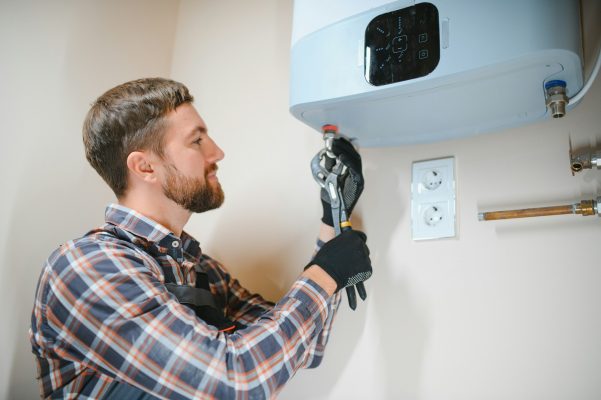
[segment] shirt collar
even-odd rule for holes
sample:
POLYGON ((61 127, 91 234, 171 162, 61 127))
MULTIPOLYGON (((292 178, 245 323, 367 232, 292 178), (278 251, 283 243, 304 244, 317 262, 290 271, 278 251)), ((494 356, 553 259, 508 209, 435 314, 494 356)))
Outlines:
POLYGON ((105 219, 106 223, 113 224, 119 228, 167 251, 172 252, 176 259, 182 258, 182 253, 194 261, 198 262, 202 253, 198 241, 184 231, 179 238, 167 228, 155 221, 128 207, 118 204, 112 203, 107 206, 105 213, 105 219))

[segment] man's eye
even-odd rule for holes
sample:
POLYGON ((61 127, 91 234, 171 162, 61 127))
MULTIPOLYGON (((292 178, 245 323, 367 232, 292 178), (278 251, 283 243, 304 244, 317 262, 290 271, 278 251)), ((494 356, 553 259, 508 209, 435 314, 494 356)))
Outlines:
POLYGON ((197 139, 192 143, 196 144, 200 144, 202 140, 203 139, 199 138, 197 139))

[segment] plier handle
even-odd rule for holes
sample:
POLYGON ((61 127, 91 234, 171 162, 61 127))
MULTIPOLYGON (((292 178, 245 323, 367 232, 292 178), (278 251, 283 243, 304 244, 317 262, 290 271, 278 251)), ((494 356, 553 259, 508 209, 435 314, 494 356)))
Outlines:
MULTIPOLYGON (((352 229, 346 213, 346 208, 342 191, 340 184, 340 178, 347 169, 340 160, 332 151, 332 142, 335 135, 328 133, 324 133, 324 139, 326 144, 325 148, 318 152, 311 162, 311 168, 313 176, 316 181, 327 193, 330 201, 335 232, 336 236, 340 235, 344 230, 352 229)), ((355 310, 357 305, 356 295, 354 286, 348 286, 346 289, 349 305, 351 309, 355 310)), ((365 288, 361 281, 356 286, 361 299, 365 300, 367 296, 365 288)))

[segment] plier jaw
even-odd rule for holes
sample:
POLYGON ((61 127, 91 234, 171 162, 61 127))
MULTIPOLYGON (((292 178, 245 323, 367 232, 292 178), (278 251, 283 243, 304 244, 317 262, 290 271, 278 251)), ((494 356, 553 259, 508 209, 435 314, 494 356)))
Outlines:
POLYGON ((327 150, 324 148, 317 153, 311 160, 311 169, 314 180, 319 184, 321 188, 325 189, 325 183, 328 175, 330 171, 329 171, 320 163, 325 156, 327 150))
POLYGON ((344 170, 344 166, 340 160, 328 149, 326 143, 326 148, 323 149, 314 156, 311 162, 311 168, 314 179, 327 194, 330 202, 336 235, 341 234, 341 229, 340 222, 346 221, 346 216, 344 200, 341 188, 339 184, 339 179, 344 170), (329 152, 333 157, 328 154, 329 152))

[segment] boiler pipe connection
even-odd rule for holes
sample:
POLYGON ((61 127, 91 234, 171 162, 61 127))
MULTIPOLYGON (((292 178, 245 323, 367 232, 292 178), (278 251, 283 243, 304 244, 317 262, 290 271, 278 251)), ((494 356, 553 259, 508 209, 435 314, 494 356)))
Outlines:
POLYGON ((578 152, 570 151, 570 164, 572 175, 585 169, 601 169, 601 151, 596 151, 591 150, 587 151, 582 151, 578 152))
POLYGON ((597 197, 597 200, 582 200, 581 202, 568 205, 522 209, 499 211, 483 212, 478 214, 478 219, 481 221, 485 221, 505 219, 521 218, 545 216, 572 214, 579 214, 583 216, 597 215, 601 217, 601 197, 597 197))

